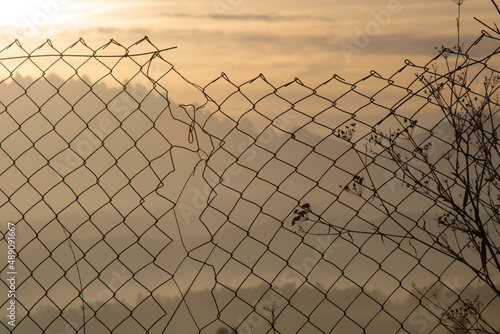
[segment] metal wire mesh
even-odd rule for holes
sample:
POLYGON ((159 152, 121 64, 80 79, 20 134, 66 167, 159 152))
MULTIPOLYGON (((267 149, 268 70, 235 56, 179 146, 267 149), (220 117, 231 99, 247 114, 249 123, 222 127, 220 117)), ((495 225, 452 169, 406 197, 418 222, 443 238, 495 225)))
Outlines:
MULTIPOLYGON (((479 295, 478 314, 493 327, 488 332, 498 330, 499 295, 481 281, 481 262, 476 273, 461 260, 436 251, 431 231, 442 236, 453 228, 440 226, 433 219, 448 207, 424 187, 431 172, 425 169, 425 161, 434 160, 440 178, 456 178, 443 158, 454 146, 454 134, 424 79, 432 77, 435 83, 450 79, 432 67, 450 56, 445 51, 422 67, 409 62, 388 79, 374 71, 354 84, 336 76, 316 87, 309 87, 297 79, 280 87, 273 86, 263 75, 238 85, 223 74, 202 88, 188 81, 167 61, 169 49, 159 50, 146 38, 127 48, 114 41, 94 50, 81 40, 61 52, 49 42, 29 53, 17 42, 0 52, 1 75, 0 88, 0 218, 16 225, 16 313, 15 328, 2 316, 2 331, 22 333, 229 333, 229 329, 242 333, 439 333, 460 331, 449 319, 450 314, 479 295), (411 140, 396 143, 394 151, 379 149, 376 143, 404 129, 411 140), (404 167, 421 172, 420 180, 407 180, 404 167), (405 164, 398 163, 391 152, 405 156, 405 164)), ((483 97, 484 77, 496 78, 498 40, 484 34, 476 44, 494 46, 486 58, 466 60, 473 78, 468 86, 472 93, 483 97)), ((2 266, 1 309, 9 307, 7 265, 2 266)), ((492 241, 498 241, 498 214, 488 220, 492 241)), ((485 261, 493 273, 498 250, 485 261)), ((2 234, 0 249, 8 250, 8 232, 2 234)), ((489 118, 492 133, 497 130, 495 110, 489 118)), ((471 241, 459 240, 460 249, 470 248, 471 241)))

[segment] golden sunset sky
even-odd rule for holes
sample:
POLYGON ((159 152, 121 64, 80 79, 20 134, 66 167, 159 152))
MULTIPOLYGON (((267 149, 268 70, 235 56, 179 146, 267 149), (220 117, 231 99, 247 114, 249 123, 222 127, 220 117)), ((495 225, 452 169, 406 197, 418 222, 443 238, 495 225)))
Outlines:
MULTIPOLYGON (((147 35, 158 48, 178 47, 169 53, 167 58, 189 79, 203 86, 224 71, 234 82, 243 82, 263 73, 272 82, 279 85, 298 77, 307 84, 318 84, 336 74, 351 82, 360 79, 373 69, 387 77, 403 65, 406 57, 417 64, 424 64, 437 53, 434 48, 443 45, 453 45, 456 41, 456 25, 457 5, 451 0, 361 0, 348 1, 332 0, 314 0, 308 1, 286 0, 152 0, 148 1, 126 0, 25 0, 4 2, 0 13, 1 47, 8 46, 16 37, 29 52, 49 38, 57 49, 62 50, 82 37, 90 47, 97 48, 113 38, 126 47, 147 35)), ((466 0, 462 7, 462 39, 468 44, 479 35, 482 26, 474 20, 474 16, 489 24, 500 21, 491 0, 466 0)))
MULTIPOLYGON (((238 293, 248 291, 250 303, 266 295, 270 284, 292 288, 312 285, 304 291, 318 301, 309 313, 337 291, 353 291, 362 299, 339 306, 331 302, 340 319, 351 319, 352 308, 359 312, 358 324, 372 325, 366 314, 392 324, 396 332, 413 319, 401 312, 416 312, 427 300, 413 293, 413 282, 429 286, 438 280, 456 282, 455 288, 477 289, 475 272, 425 247, 436 230, 419 231, 419 222, 435 221, 442 209, 440 202, 405 186, 400 164, 375 151, 357 149, 376 130, 390 131, 408 119, 419 119, 418 130, 397 150, 409 155, 433 144, 434 159, 447 163, 440 153, 450 149, 455 133, 436 104, 402 86, 366 81, 357 92, 348 85, 330 85, 316 95, 291 85, 275 94, 267 85, 256 85, 235 93, 218 82, 202 92, 174 75, 143 78, 117 89, 107 83, 122 83, 117 70, 103 67, 91 74, 107 80, 89 85, 84 77, 99 66, 88 65, 76 73, 66 58, 16 59, 22 66, 1 58, 16 55, 4 50, 16 40, 28 53, 49 40, 61 52, 81 39, 94 50, 114 39, 126 48, 147 36, 158 49, 177 48, 161 53, 185 78, 203 87, 224 72, 237 86, 262 74, 276 87, 298 78, 313 88, 337 74, 350 83, 364 78, 373 70, 388 78, 404 65, 406 58, 419 65, 426 65, 443 45, 451 48, 457 41, 457 0, 8 0, 0 8, 0 108, 1 164, 0 173, 0 217, 19 222, 19 258, 27 259, 26 277, 20 301, 33 313, 40 312, 41 299, 54 309, 53 318, 62 316, 61 310, 80 309, 80 299, 102 306, 109 300, 97 297, 109 293, 111 307, 123 298, 101 279, 111 270, 130 272, 126 293, 131 311, 146 298, 176 298, 172 304, 187 300, 185 295, 210 290, 209 302, 217 302, 189 319, 204 325, 221 318, 220 301, 235 297, 214 297, 215 288, 232 293, 247 304, 225 307, 230 326, 240 326, 250 304, 238 293), (307 202, 329 222, 322 227, 340 226, 338 240, 314 235, 304 221, 306 238, 294 223, 292 212, 307 202), (361 174, 371 178, 364 196, 348 189, 361 174), (371 238, 383 223, 385 231, 401 233, 386 245, 383 238, 371 238), (342 138, 336 131, 357 122, 355 140, 342 138), (361 97, 368 85, 385 88, 383 94, 361 97), (358 232, 351 241, 341 235, 350 229, 358 232), (410 232, 424 244, 405 242, 410 232), (378 205, 378 199, 392 212, 390 217, 378 205), (32 79, 23 76, 20 66, 32 72, 32 79), (66 243, 79 251, 70 256, 66 243), (82 263, 82 272, 73 262, 82 263), (259 286, 266 290, 257 296, 259 286)), ((462 8, 461 37, 467 48, 485 28, 473 18, 500 26, 500 17, 490 0, 464 0, 462 8)), ((107 328, 129 325, 110 312, 107 328)), ((167 317, 148 313, 157 329, 167 317)), ((333 312, 325 311, 318 322, 334 320, 333 312)), ((45 332, 57 329, 44 316, 45 332)), ((292 294, 281 300, 301 305, 292 294)), ((406 165, 412 167, 422 161, 410 157, 406 165)), ((485 304, 493 315, 496 303, 485 304)), ((143 70, 138 63, 128 74, 143 70)), ((403 71, 414 79, 413 67, 403 71)), ((303 321, 314 324, 309 315, 303 321)))

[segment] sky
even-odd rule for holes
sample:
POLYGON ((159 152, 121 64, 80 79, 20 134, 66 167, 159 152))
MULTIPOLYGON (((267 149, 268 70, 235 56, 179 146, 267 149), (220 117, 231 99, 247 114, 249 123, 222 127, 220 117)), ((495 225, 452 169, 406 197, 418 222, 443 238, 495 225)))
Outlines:
MULTIPOLYGON (((0 18, 0 47, 8 46, 16 37, 29 52, 50 38, 56 48, 62 50, 82 37, 90 47, 97 48, 113 38, 126 47, 146 36, 160 49, 176 46, 167 57, 187 78, 201 85, 208 83, 224 72, 234 81, 242 83, 262 73, 277 86, 298 77, 307 84, 316 85, 336 74, 351 82, 366 76, 371 69, 388 76, 402 66, 407 58, 418 64, 424 64, 437 53, 434 48, 455 43, 457 6, 452 0, 357 0, 353 1, 325 0, 300 1, 296 0, 191 0, 187 1, 159 0, 142 1, 130 0, 27 0, 4 3, 0 18)), ((492 24, 497 14, 490 0, 466 0, 462 7, 462 36, 464 41, 471 42, 478 36, 482 26, 473 17, 492 24)))

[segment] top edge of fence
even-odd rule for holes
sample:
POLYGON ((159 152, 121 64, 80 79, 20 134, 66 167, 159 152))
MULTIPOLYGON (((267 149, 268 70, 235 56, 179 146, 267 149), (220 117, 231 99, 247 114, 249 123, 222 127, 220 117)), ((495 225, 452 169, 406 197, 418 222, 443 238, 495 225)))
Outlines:
MULTIPOLYGON (((159 49, 150 39, 146 36, 127 46, 120 43, 114 39, 111 39, 97 48, 89 46, 82 37, 64 49, 60 50, 55 47, 50 39, 48 39, 37 47, 30 51, 24 48, 20 41, 16 40, 5 47, 0 49, 0 61, 22 59, 48 58, 52 57, 61 58, 128 58, 145 56, 158 57, 164 52, 179 48, 175 46, 159 49), (150 48, 150 50, 139 52, 133 52, 135 47, 139 47, 144 48, 144 46, 150 48), (106 48, 113 47, 120 49, 114 53, 106 54, 106 48), (79 52, 71 53, 78 48, 84 48, 79 52)), ((375 78, 385 81, 390 85, 394 85, 394 77, 398 75, 408 68, 422 69, 425 72, 434 72, 429 67, 441 57, 446 57, 453 54, 458 55, 457 51, 443 46, 441 50, 438 50, 437 54, 423 65, 415 63, 408 59, 405 59, 401 67, 396 71, 390 75, 384 75, 372 70, 366 75, 360 79, 346 79, 336 74, 331 75, 329 78, 316 85, 305 85, 298 77, 280 86, 276 87, 262 74, 235 86, 238 87, 252 83, 258 79, 262 80, 273 87, 275 91, 295 83, 311 89, 315 93, 317 89, 322 87, 333 81, 346 85, 354 86, 370 78, 375 78)), ((486 63, 492 55, 500 53, 500 46, 485 57, 467 57, 467 63, 465 63, 455 71, 459 71, 466 67, 479 63, 486 63)), ((484 31, 468 48, 465 54, 478 45, 481 40, 486 39, 492 39, 500 41, 500 38, 494 36, 484 31)), ((229 82, 233 83, 223 71, 222 74, 210 82, 204 87, 198 87, 200 90, 206 88, 216 81, 222 78, 229 82)))
POLYGON ((84 57, 107 58, 140 57, 139 56, 159 54, 166 51, 172 50, 178 48, 176 46, 160 49, 155 46, 147 36, 127 47, 113 39, 97 48, 90 48, 82 37, 80 39, 63 50, 59 50, 55 47, 50 39, 48 39, 43 43, 35 48, 31 51, 27 51, 23 46, 20 41, 16 39, 10 44, 0 50, 0 60, 19 59, 50 57, 84 57), (123 49, 123 53, 109 54, 101 54, 105 49, 112 45, 119 47, 123 49), (136 46, 146 44, 154 48, 149 51, 133 53, 131 49, 136 46), (17 51, 25 54, 6 56, 2 56, 2 53, 7 52, 12 52, 13 46, 17 46, 17 51), (78 45, 87 49, 89 53, 71 53, 71 50, 75 49, 78 45), (37 54, 36 52, 46 47, 50 48, 51 50, 45 53, 37 54))

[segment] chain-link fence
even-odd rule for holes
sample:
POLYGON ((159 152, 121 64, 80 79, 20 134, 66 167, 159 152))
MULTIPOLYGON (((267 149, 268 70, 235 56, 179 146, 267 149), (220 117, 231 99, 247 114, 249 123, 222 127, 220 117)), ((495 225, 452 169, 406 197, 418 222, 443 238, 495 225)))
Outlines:
POLYGON ((408 62, 388 79, 375 72, 352 84, 336 76, 316 87, 308 87, 298 79, 276 88, 263 75, 238 85, 223 74, 203 88, 189 82, 167 60, 169 50, 159 50, 146 38, 127 48, 114 41, 94 50, 81 40, 61 52, 48 43, 29 53, 16 42, 0 52, 0 215, 3 223, 0 247, 3 257, 1 290, 2 332, 27 333, 410 333, 499 333, 500 300, 498 290, 499 233, 498 122, 496 91, 500 79, 497 69, 498 40, 485 33, 467 53, 445 49, 424 67, 408 62), (488 57, 474 55, 477 49, 488 57))

